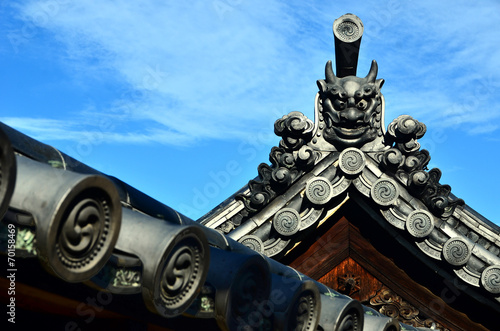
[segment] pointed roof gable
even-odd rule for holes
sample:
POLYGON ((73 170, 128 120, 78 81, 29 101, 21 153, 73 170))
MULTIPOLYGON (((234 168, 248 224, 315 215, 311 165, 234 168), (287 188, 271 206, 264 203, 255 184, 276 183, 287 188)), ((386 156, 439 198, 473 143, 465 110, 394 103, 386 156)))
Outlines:
MULTIPOLYGON (((406 250, 407 259, 420 261, 436 273, 433 281, 457 282, 462 291, 489 310, 500 312, 500 228, 483 217, 451 193, 451 187, 440 183, 441 169, 427 169, 431 154, 421 147, 419 141, 426 132, 426 125, 408 115, 402 115, 392 121, 385 130, 384 119, 385 104, 381 89, 384 79, 377 79, 378 67, 374 60, 366 77, 362 78, 352 75, 339 77, 334 74, 331 60, 325 66, 325 79, 318 80, 319 91, 315 99, 315 117, 313 121, 299 112, 292 112, 275 121, 275 133, 282 138, 277 147, 272 147, 269 157, 271 165, 262 163, 258 168, 258 176, 237 194, 200 219, 201 223, 217 230, 253 249, 277 260, 285 259, 299 249, 302 243, 318 236, 321 225, 334 217, 340 208, 348 202, 352 208, 362 208, 371 218, 356 223, 361 227, 374 219, 406 250)), ((336 39, 336 48, 343 44, 336 39)))

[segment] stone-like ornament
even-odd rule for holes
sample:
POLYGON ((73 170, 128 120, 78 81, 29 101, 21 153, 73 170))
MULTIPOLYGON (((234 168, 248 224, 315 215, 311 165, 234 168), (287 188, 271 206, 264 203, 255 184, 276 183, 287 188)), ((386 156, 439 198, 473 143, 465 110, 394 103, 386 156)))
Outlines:
POLYGON ((361 173, 365 166, 366 160, 364 153, 357 148, 350 147, 342 151, 339 157, 339 166, 342 171, 346 174, 351 175, 355 175, 361 173))
POLYGON ((274 215, 273 221, 273 225, 275 230, 280 234, 286 236, 290 236, 296 233, 300 228, 300 223, 301 219, 299 213, 295 209, 289 208, 283 208, 274 215))
POLYGON ((472 253, 468 243, 466 240, 460 237, 453 237, 448 240, 443 246, 443 256, 446 261, 452 265, 459 266, 465 264, 469 259, 472 253))
MULTIPOLYGON (((385 102, 381 90, 385 80, 376 78, 379 70, 374 60, 366 77, 356 77, 357 53, 363 29, 360 19, 349 14, 334 23, 335 47, 335 74, 330 60, 325 65, 325 78, 317 81, 319 90, 315 99, 315 119, 311 121, 301 113, 294 111, 277 120, 274 127, 276 135, 282 137, 278 147, 273 147, 269 155, 271 165, 261 164, 258 169, 259 178, 248 182, 248 189, 234 198, 244 203, 240 211, 226 221, 229 237, 235 229, 234 239, 246 240, 247 246, 268 256, 277 256, 300 241, 302 231, 324 221, 330 214, 335 204, 348 197, 368 198, 378 205, 379 211, 389 224, 413 237, 414 244, 425 254, 452 267, 459 278, 477 288, 482 282, 485 289, 494 294, 499 269, 488 269, 488 264, 479 264, 476 259, 468 263, 472 253, 473 242, 478 242, 479 235, 471 231, 467 234, 461 220, 469 218, 469 212, 463 208, 464 201, 451 194, 451 187, 440 183, 441 171, 435 168, 429 170, 430 153, 421 147, 419 140, 427 131, 426 125, 408 115, 397 116, 384 131, 385 102), (451 237, 442 227, 443 221, 459 231, 451 237), (251 236, 259 233, 262 244, 251 236), (271 232, 269 222, 273 215, 271 232), (479 279, 483 269, 487 270, 479 279)), ((484 242, 483 247, 493 247, 492 239, 481 238, 484 242)), ((497 251, 491 251, 495 255, 499 256, 497 251)))
POLYGON ((408 215, 406 222, 406 227, 408 232, 413 236, 419 238, 423 238, 428 236, 432 231, 434 227, 432 219, 432 214, 425 210, 416 210, 408 215))
POLYGON ((276 120, 274 127, 275 134, 282 137, 279 146, 287 150, 298 150, 310 140, 314 126, 313 122, 300 112, 295 111, 283 116, 281 119, 276 120))
POLYGON ((394 204, 399 196, 398 186, 394 180, 388 178, 384 178, 376 181, 373 185, 371 189, 371 196, 374 201, 378 204, 382 206, 389 206, 394 204))
POLYGON ((308 199, 310 201, 314 204, 318 205, 322 205, 327 203, 331 199, 332 193, 332 186, 329 180, 323 177, 317 177, 307 183, 305 192, 308 199))
POLYGON ((238 241, 247 247, 248 247, 255 251, 260 253, 264 251, 264 245, 261 239, 258 237, 254 235, 247 235, 238 240, 238 241))
POLYGON ((57 238, 56 249, 57 254, 62 263, 69 268, 80 268, 90 263, 101 248, 106 240, 110 222, 108 202, 104 199, 97 199, 85 198, 78 202, 69 212, 61 227, 60 234, 57 238))
POLYGON ((328 61, 325 68, 325 78, 317 81, 319 89, 319 109, 326 126, 323 131, 323 138, 339 150, 349 147, 361 147, 367 143, 373 141, 379 135, 381 124, 381 97, 380 90, 384 82, 384 79, 376 79, 378 68, 376 61, 373 61, 369 72, 367 76, 363 78, 353 76, 349 76, 340 78, 333 73, 332 62, 328 61))
POLYGON ((500 293, 500 266, 496 265, 495 265, 488 267, 482 272, 481 277, 481 283, 485 289, 491 293, 497 294, 500 293))

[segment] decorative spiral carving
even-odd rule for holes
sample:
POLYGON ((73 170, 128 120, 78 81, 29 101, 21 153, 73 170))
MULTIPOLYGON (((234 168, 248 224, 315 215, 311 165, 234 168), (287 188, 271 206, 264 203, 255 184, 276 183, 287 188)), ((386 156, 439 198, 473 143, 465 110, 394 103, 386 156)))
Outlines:
POLYGON ((329 180, 323 177, 317 177, 307 183, 306 190, 305 189, 306 196, 308 200, 315 204, 320 205, 326 204, 331 198, 332 190, 332 186, 329 180))
POLYGON ((413 236, 419 238, 427 237, 432 231, 434 227, 432 215, 428 211, 424 210, 416 210, 408 215, 406 222, 407 231, 413 236))
POLYGON ((270 284, 271 286, 269 268, 264 264, 264 260, 257 261, 257 259, 251 259, 238 273, 232 282, 230 291, 229 300, 225 300, 226 304, 229 304, 229 311, 226 311, 226 315, 223 322, 229 324, 228 330, 236 330, 235 326, 230 324, 236 323, 240 326, 245 323, 253 324, 253 312, 257 310, 259 305, 269 298, 270 284))
POLYGON ((272 179, 276 184, 283 185, 290 185, 291 181, 291 175, 290 170, 284 167, 280 167, 272 171, 272 179))
POLYGON ((406 115, 401 115, 390 123, 387 131, 388 137, 391 137, 396 143, 397 148, 406 154, 418 151, 420 145, 416 140, 423 137, 426 131, 426 125, 414 119, 410 116, 406 115))
POLYGON ((428 173, 422 170, 418 170, 420 171, 416 171, 410 174, 411 185, 413 185, 417 187, 425 187, 425 186, 429 180, 430 177, 428 173))
POLYGON ((487 267, 482 273, 481 276, 481 282, 483 286, 488 292, 497 294, 500 293, 500 266, 496 265, 487 267))
POLYGON ((394 170, 400 167, 404 162, 404 157, 402 153, 398 149, 394 148, 390 148, 390 149, 386 151, 383 153, 381 161, 385 168, 395 171, 394 170))
MULTIPOLYGON (((422 158, 420 158, 414 155, 409 155, 406 159, 404 163, 405 163, 406 168, 410 170, 411 171, 414 169, 418 168, 422 163, 422 158)), ((420 151, 421 154, 420 155, 424 154, 422 153, 424 152, 420 151)))
MULTIPOLYGON (((394 305, 389 304, 381 307, 379 312, 384 315, 394 319, 399 317, 400 310, 399 307, 394 306, 394 305)), ((407 310, 407 312, 410 312, 410 310, 407 310)))
POLYGON ((469 259, 471 255, 471 250, 468 243, 463 238, 459 237, 455 237, 449 239, 443 246, 443 255, 446 261, 455 266, 459 266, 465 264, 469 259))
POLYGON ((56 241, 56 254, 63 265, 69 269, 77 269, 88 268, 107 240, 111 221, 110 210, 107 200, 104 197, 97 195, 83 197, 75 200, 73 204, 69 206, 65 215, 61 220, 60 229, 56 241))
POLYGON ((306 142, 310 140, 314 126, 313 122, 301 113, 295 111, 283 116, 283 117, 275 122, 274 127, 275 134, 283 138, 280 142, 280 147, 284 148, 287 150, 299 150, 306 142))
POLYGON ((339 323, 339 328, 338 326, 337 330, 342 331, 352 331, 350 330, 356 331, 361 330, 361 329, 358 312, 354 310, 351 310, 345 314, 342 319, 339 323))
POLYGON ((315 330, 317 329, 313 326, 317 324, 316 320, 318 315, 316 297, 311 291, 307 291, 302 294, 297 301, 291 312, 292 323, 289 323, 290 329, 297 330, 315 330))
POLYGON ((196 236, 192 235, 183 238, 176 244, 162 260, 164 261, 160 265, 155 283, 155 295, 154 303, 158 312, 165 317, 171 317, 176 316, 183 312, 189 303, 192 301, 197 290, 202 284, 204 280, 203 277, 205 263, 203 258, 204 256, 204 248, 202 244, 196 236))
POLYGON ((373 200, 378 204, 384 206, 388 206, 394 204, 397 199, 399 195, 398 187, 394 180, 390 179, 378 179, 373 185, 371 189, 371 195, 373 200))
POLYGON ((238 240, 238 241, 247 247, 255 251, 260 253, 264 251, 264 245, 261 239, 258 237, 254 235, 247 235, 238 240))
POLYGON ((358 25, 354 22, 350 20, 345 20, 341 22, 336 26, 334 31, 336 36, 341 40, 345 42, 351 42, 356 40, 360 38, 361 36, 360 29, 358 25))
POLYGON ((345 173, 350 175, 354 175, 360 173, 364 169, 366 161, 364 154, 361 150, 351 147, 353 148, 348 148, 343 151, 342 152, 339 157, 339 166, 341 170, 345 173))
POLYGON ((406 115, 402 115, 404 116, 399 116, 395 121, 394 119, 395 124, 394 131, 400 131, 397 133, 408 135, 415 133, 419 130, 423 130, 419 127, 424 124, 421 124, 416 120, 410 116, 406 115))
POLYGON ((258 206, 258 205, 262 205, 269 200, 268 194, 267 194, 264 192, 260 192, 251 196, 251 200, 252 204, 258 206))
POLYGON ((318 151, 314 151, 313 149, 308 146, 302 146, 299 150, 297 154, 297 158, 296 162, 298 166, 305 170, 310 168, 314 166, 316 160, 320 157, 320 153, 318 151))
POLYGON ((275 214, 273 221, 273 225, 276 231, 280 234, 285 236, 289 236, 294 234, 298 231, 300 227, 300 223, 301 219, 299 213, 295 209, 289 208, 283 208, 275 214))
POLYGON ((186 288, 191 286, 196 276, 198 266, 198 262, 196 259, 197 254, 193 254, 193 248, 184 246, 173 253, 164 270, 163 271, 161 286, 161 292, 162 298, 167 305, 174 304, 182 299, 180 295, 186 288))
POLYGON ((278 152, 277 154, 279 158, 279 164, 283 166, 283 167, 290 168, 294 167, 295 163, 295 158, 293 154, 291 153, 280 153, 278 152))

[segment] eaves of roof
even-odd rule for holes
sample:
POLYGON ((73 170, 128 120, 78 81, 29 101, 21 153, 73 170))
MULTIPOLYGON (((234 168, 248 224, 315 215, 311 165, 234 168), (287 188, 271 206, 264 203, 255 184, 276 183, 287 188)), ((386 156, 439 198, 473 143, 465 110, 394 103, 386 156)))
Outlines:
MULTIPOLYGON (((183 328, 177 316, 191 316, 190 323, 202 325, 206 319, 216 322, 218 328, 223 330, 258 329, 343 330, 347 328, 355 330, 400 330, 401 324, 362 305, 357 301, 339 293, 289 267, 277 262, 218 232, 193 221, 116 179, 97 172, 51 147, 36 141, 2 124, 0 134, 2 175, 1 190, 1 215, 2 250, 9 259, 11 275, 3 282, 18 288, 18 297, 6 295, 7 302, 17 303, 18 313, 27 313, 26 319, 37 315, 27 303, 35 299, 31 294, 23 298, 19 293, 30 293, 30 289, 42 289, 42 296, 49 297, 36 307, 53 304, 56 312, 64 314, 65 301, 70 307, 75 303, 68 292, 55 297, 50 293, 65 284, 81 284, 103 302, 115 295, 115 310, 105 310, 103 318, 117 318, 116 314, 125 314, 139 322, 148 323, 148 318, 135 313, 125 313, 131 304, 139 312, 145 308, 166 319, 159 325, 175 329, 183 328), (47 276, 29 276, 25 283, 16 284, 16 267, 22 265, 24 270, 36 270, 39 262, 47 276)), ((77 314, 85 304, 81 301, 76 308, 77 314)), ((404 326, 408 331, 417 328, 404 326)))

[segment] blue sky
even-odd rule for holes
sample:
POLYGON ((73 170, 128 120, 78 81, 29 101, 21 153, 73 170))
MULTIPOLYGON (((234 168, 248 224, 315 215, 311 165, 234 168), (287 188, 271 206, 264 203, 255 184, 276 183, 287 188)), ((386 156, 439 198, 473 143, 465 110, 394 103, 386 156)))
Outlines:
POLYGON ((280 141, 273 133, 273 121, 291 111, 300 111, 313 120, 313 101, 317 91, 316 80, 323 78, 325 61, 334 59, 332 22, 342 14, 353 13, 361 18, 365 27, 359 60, 358 75, 365 76, 373 58, 379 63, 379 76, 387 81, 382 90, 386 100, 386 125, 400 114, 408 114, 427 125, 427 135, 419 142, 431 152, 431 166, 443 170, 442 184, 451 184, 453 193, 490 220, 500 225, 500 200, 498 171, 500 128, 500 1, 482 1, 471 5, 470 1, 251 1, 247 0, 171 1, 136 1, 132 2, 51 0, 18 2, 3 0, 0 7, 0 120, 33 137, 51 145, 101 171, 117 177, 196 220, 256 176, 258 163, 268 162, 269 149, 280 141))

